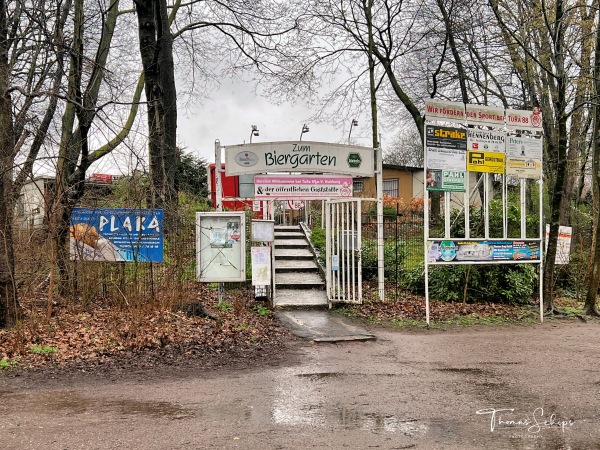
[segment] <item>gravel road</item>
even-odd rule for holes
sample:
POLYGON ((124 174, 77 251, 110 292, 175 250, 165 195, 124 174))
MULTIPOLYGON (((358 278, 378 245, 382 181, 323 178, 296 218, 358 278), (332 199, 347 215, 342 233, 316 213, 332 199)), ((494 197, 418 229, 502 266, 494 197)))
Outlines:
POLYGON ((0 440, 3 449, 297 449, 301 448, 398 449, 600 449, 600 347, 598 343, 600 324, 571 322, 524 326, 479 327, 440 331, 400 332, 373 328, 377 341, 328 344, 294 340, 277 355, 265 355, 257 360, 234 361, 218 368, 159 366, 151 370, 65 374, 61 372, 20 376, 0 373, 0 440))

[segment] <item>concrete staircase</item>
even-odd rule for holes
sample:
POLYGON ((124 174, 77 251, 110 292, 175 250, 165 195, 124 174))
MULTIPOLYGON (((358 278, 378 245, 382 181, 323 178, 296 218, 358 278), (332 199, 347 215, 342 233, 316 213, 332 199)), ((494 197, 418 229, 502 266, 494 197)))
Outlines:
POLYGON ((275 260, 275 293, 274 306, 327 306, 327 301, 325 290, 325 285, 306 237, 300 226, 275 226, 274 254, 275 260))

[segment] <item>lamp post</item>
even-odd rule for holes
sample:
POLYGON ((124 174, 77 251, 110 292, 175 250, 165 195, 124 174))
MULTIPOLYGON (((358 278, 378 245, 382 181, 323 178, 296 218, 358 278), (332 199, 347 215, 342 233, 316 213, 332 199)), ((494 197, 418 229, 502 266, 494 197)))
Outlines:
POLYGON ((309 132, 309 127, 305 124, 303 124, 299 140, 301 141, 302 139, 303 134, 309 132))
POLYGON ((257 125, 251 125, 250 143, 251 145, 252 141, 252 137, 255 136, 259 136, 259 131, 257 125))
POLYGON ((350 144, 351 133, 353 128, 354 127, 358 126, 358 121, 356 119, 352 119, 350 128, 348 138, 348 144, 350 144))

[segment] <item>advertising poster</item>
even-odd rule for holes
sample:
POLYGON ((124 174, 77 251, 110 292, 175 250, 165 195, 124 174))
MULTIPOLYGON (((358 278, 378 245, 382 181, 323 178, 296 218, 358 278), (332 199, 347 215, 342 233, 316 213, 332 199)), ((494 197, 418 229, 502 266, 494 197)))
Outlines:
POLYGON ((540 262, 541 258, 539 241, 473 241, 453 240, 429 241, 428 248, 428 262, 433 264, 437 263, 472 262, 492 262, 517 261, 540 262))
POLYGON ((70 226, 70 257, 74 260, 99 261, 163 262, 163 210, 129 209, 95 208, 87 208, 75 207, 71 215, 70 226))
POLYGON ((491 152, 500 153, 505 153, 506 145, 506 133, 502 131, 467 129, 467 147, 469 151, 491 152))
POLYGON ((477 151, 470 150, 467 157, 467 171, 472 172, 502 174, 504 173, 505 165, 505 153, 477 151))
POLYGON ((468 150, 467 163, 467 170, 470 172, 504 174, 505 166, 506 133, 501 131, 467 129, 467 146, 468 150))
POLYGON ((525 136, 507 136, 506 159, 506 175, 521 178, 540 179, 542 175, 542 162, 543 142, 541 138, 536 138, 525 136))
POLYGON ((458 128, 434 126, 428 125, 426 128, 426 159, 427 163, 426 184, 428 190, 437 191, 442 191, 465 192, 466 153, 467 147, 467 134, 465 129, 458 128))
POLYGON ((261 247, 251 247, 252 269, 252 286, 268 286, 271 282, 271 247, 261 247))
POLYGON ((426 176, 427 189, 431 191, 465 192, 466 188, 465 179, 465 171, 457 171, 434 169, 428 169, 426 176))
MULTIPOLYGON (((557 250, 555 258, 555 264, 562 265, 569 264, 570 258, 570 253, 572 237, 572 227, 564 226, 559 226, 559 229, 557 245, 557 250)), ((545 245, 547 250, 548 241, 550 233, 550 225, 547 224, 545 234, 545 245)))
POLYGON ((245 281, 245 223, 244 212, 200 212, 196 214, 197 258, 197 281, 207 282, 245 281))

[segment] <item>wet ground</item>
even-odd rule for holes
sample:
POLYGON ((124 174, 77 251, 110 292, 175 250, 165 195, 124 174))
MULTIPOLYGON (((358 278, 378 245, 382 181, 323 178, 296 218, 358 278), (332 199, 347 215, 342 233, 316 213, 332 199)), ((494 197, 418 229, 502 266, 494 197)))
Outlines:
POLYGON ((327 343, 296 341, 285 354, 255 362, 208 370, 201 368, 157 367, 155 371, 113 374, 82 374, 78 376, 15 377, 0 375, 0 440, 3 449, 197 449, 201 448, 284 449, 310 448, 389 449, 600 449, 600 370, 599 325, 586 323, 547 323, 542 325, 469 328, 450 331, 396 332, 372 328, 376 341, 327 343))

